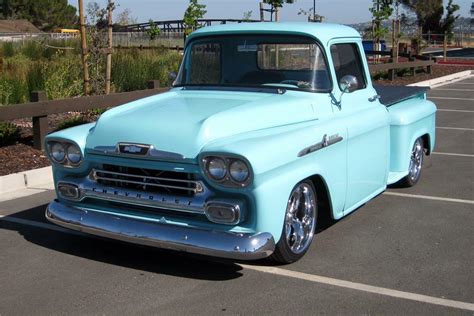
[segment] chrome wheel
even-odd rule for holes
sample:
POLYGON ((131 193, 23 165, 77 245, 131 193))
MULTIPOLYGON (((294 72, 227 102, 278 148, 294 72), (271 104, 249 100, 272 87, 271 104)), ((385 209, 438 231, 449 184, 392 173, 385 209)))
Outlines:
POLYGON ((286 212, 285 224, 285 228, 284 230, 286 242, 290 251, 294 254, 300 254, 306 251, 312 241, 316 225, 316 198, 314 190, 312 186, 305 182, 301 182, 292 192, 288 204, 286 212))
POLYGON ((408 178, 413 182, 416 182, 419 177, 420 176, 423 163, 424 152, 422 151, 424 150, 422 142, 420 138, 415 141, 412 151, 410 161, 408 178))

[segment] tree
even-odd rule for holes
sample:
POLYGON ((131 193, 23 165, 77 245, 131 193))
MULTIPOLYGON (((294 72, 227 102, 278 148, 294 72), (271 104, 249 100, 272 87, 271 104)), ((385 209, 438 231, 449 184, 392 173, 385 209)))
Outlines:
POLYGON ((324 18, 325 17, 314 13, 314 8, 311 8, 307 10, 300 8, 300 10, 298 13, 298 15, 303 15, 307 17, 309 23, 310 22, 323 22, 324 18))
POLYGON ((443 22, 442 28, 443 32, 446 32, 451 38, 453 31, 454 25, 456 21, 459 17, 459 15, 455 15, 455 12, 459 10, 460 9, 459 5, 453 3, 453 0, 449 0, 448 4, 446 7, 447 14, 443 22))
POLYGON ((295 0, 263 0, 264 3, 271 5, 271 21, 273 21, 273 12, 282 8, 284 3, 291 4, 295 2, 295 0))
POLYGON ((150 25, 149 29, 146 32, 150 39, 150 40, 154 40, 161 34, 161 30, 157 24, 151 19, 149 21, 150 25))
POLYGON ((76 26, 78 23, 78 19, 75 7, 68 4, 67 0, 37 0, 33 1, 23 0, 4 0, 3 5, 3 13, 5 18, 16 19, 26 19, 43 31, 50 31, 56 28, 67 28, 76 26))
POLYGON ((193 31, 198 28, 198 20, 203 18, 207 11, 205 10, 206 6, 198 3, 198 0, 190 0, 190 4, 186 10, 183 18, 183 22, 185 27, 185 34, 188 35, 193 31))
POLYGON ((243 14, 242 20, 246 22, 252 21, 251 20, 253 12, 252 10, 248 11, 245 11, 243 14))
POLYGON ((373 0, 373 6, 369 10, 373 16, 373 37, 375 43, 379 43, 381 38, 382 38, 389 32, 388 28, 383 26, 383 22, 389 19, 393 12, 393 0, 373 0))
POLYGON ((116 24, 122 26, 126 26, 134 24, 137 24, 137 20, 136 18, 132 16, 132 11, 128 8, 126 8, 126 9, 119 13, 116 19, 116 24))
POLYGON ((446 8, 447 14, 443 20, 444 10, 442 0, 401 0, 402 4, 407 8, 415 13, 417 17, 418 25, 424 34, 429 32, 439 34, 444 33, 444 31, 451 32, 455 22, 458 17, 453 14, 459 10, 459 6, 455 4, 450 0, 446 8))

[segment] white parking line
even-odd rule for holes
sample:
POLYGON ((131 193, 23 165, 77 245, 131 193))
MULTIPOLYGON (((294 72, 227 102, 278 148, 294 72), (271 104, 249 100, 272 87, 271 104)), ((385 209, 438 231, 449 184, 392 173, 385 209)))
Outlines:
POLYGON ((466 82, 462 83, 460 82, 456 82, 458 83, 453 83, 453 85, 474 85, 474 82, 466 82))
POLYGON ((428 96, 428 99, 435 99, 452 100, 457 100, 470 101, 474 101, 474 99, 470 98, 461 98, 445 97, 440 97, 428 96))
POLYGON ((463 128, 447 127, 436 127, 436 129, 454 130, 472 131, 474 131, 474 129, 470 128, 463 128))
POLYGON ((247 265, 241 264, 242 267, 246 269, 275 275, 288 277, 307 281, 317 283, 360 291, 381 295, 415 301, 425 303, 466 310, 470 311, 474 311, 474 304, 466 302, 452 300, 440 298, 414 293, 401 291, 359 283, 332 278, 294 271, 279 268, 275 267, 247 265))
POLYGON ((437 109, 438 112, 453 112, 470 113, 474 113, 474 111, 470 110, 463 110, 447 109, 437 109))
POLYGON ((433 155, 443 155, 450 156, 467 157, 472 157, 470 158, 474 157, 474 155, 470 154, 466 154, 452 153, 436 152, 432 152, 433 155))
POLYGON ((422 199, 439 201, 450 202, 459 203, 470 204, 474 204, 473 200, 456 199, 450 198, 446 198, 433 196, 419 195, 411 194, 401 193, 390 191, 386 191, 382 194, 386 195, 404 197, 422 199))

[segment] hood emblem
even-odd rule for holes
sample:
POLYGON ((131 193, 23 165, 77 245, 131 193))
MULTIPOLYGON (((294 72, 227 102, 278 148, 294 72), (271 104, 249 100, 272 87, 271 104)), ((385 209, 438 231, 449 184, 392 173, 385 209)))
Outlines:
POLYGON ((138 155, 147 155, 149 151, 151 146, 150 145, 136 144, 120 143, 119 142, 118 147, 120 153, 138 155))

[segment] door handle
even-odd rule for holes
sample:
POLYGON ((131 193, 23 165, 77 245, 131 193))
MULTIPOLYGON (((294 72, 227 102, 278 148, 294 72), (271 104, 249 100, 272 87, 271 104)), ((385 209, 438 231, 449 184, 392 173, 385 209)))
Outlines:
POLYGON ((374 96, 369 98, 368 100, 369 102, 373 102, 380 99, 381 97, 381 96, 377 94, 378 95, 374 95, 374 96))

